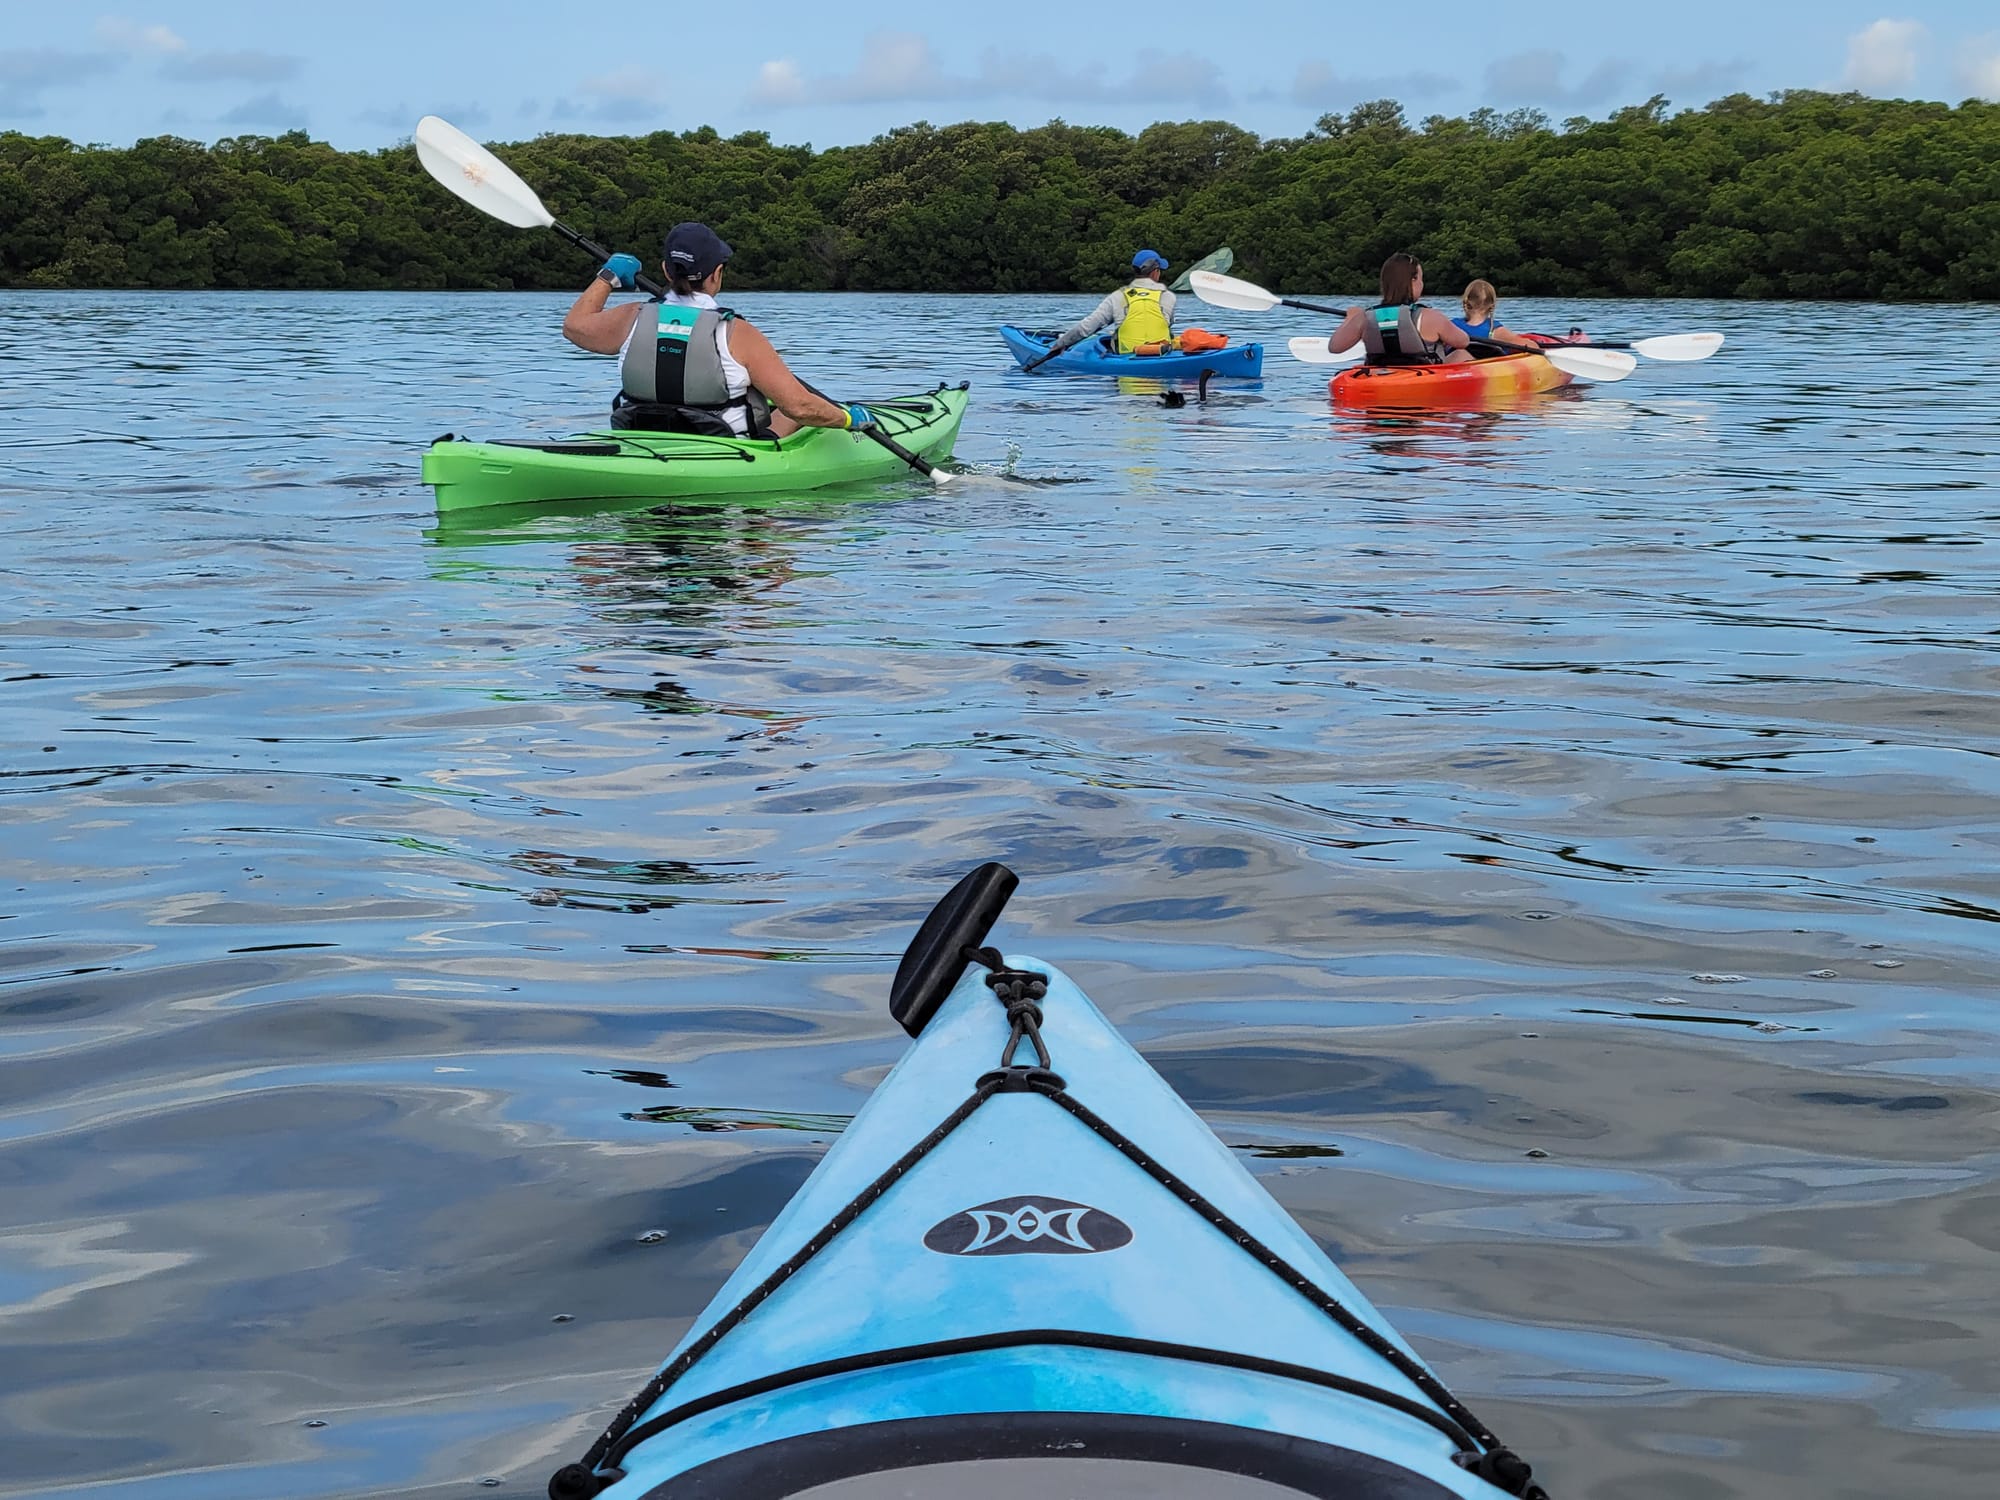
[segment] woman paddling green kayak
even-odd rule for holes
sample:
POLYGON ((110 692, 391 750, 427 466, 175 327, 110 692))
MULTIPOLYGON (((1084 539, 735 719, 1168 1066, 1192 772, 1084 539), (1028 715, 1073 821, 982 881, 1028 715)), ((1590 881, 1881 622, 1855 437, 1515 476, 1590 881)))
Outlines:
POLYGON ((611 255, 565 316, 563 335, 580 349, 620 358, 621 385, 611 411, 613 428, 727 437, 783 438, 803 427, 865 429, 874 419, 865 406, 834 403, 798 380, 761 330, 717 302, 732 249, 706 224, 683 221, 666 233, 661 254, 668 287, 659 301, 606 306, 612 289, 635 290, 642 267, 636 255, 611 255))
POLYGON ((425 116, 413 135, 419 161, 439 183, 483 212, 511 225, 549 229, 601 262, 599 277, 573 305, 564 327, 579 347, 621 355, 621 428, 657 434, 647 441, 604 433, 565 443, 462 443, 451 434, 435 442, 423 461, 423 479, 436 487, 439 511, 552 500, 766 493, 879 477, 900 464, 943 486, 952 476, 930 461, 948 458, 965 408, 965 384, 875 405, 901 407, 896 417, 879 416, 873 408, 832 402, 795 377, 763 336, 713 302, 730 248, 703 225, 682 224, 662 243, 667 289, 643 276, 636 256, 615 254, 556 219, 527 184, 491 152, 439 117, 425 116), (605 307, 613 285, 643 289, 673 311, 605 307), (736 321, 746 330, 741 346, 731 354, 728 325, 736 321), (638 329, 655 334, 650 352, 638 329))
POLYGON ((889 1007, 914 1043, 649 1382, 579 1459, 550 1478, 551 1500, 1407 1500, 1547 1500, 1528 1468, 1449 1390, 1066 976, 1043 961, 982 946, 1017 878, 990 863, 970 873, 927 918, 898 967, 889 1007))

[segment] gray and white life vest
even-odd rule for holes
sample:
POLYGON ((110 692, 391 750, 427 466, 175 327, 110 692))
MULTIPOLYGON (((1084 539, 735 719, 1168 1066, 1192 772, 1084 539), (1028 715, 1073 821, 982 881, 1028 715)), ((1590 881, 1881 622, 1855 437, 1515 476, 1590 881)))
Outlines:
POLYGON ((747 408, 746 391, 732 391, 720 350, 719 330, 735 315, 726 309, 661 302, 651 309, 656 319, 652 337, 646 337, 644 309, 640 314, 641 324, 627 342, 621 366, 621 390, 633 402, 683 406, 718 412, 733 408, 747 408))
POLYGON ((1443 358, 1444 346, 1441 340, 1427 340, 1420 331, 1419 316, 1425 305, 1420 303, 1407 303, 1394 306, 1379 305, 1370 310, 1370 318, 1362 325, 1362 342, 1370 364, 1437 363, 1443 358))

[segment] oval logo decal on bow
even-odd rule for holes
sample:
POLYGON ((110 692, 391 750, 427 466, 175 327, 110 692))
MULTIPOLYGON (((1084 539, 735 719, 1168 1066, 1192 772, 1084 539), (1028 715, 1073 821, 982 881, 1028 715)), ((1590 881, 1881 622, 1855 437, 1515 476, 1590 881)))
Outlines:
POLYGON ((924 1245, 934 1251, 951 1255, 1063 1254, 1096 1253, 1120 1248, 1133 1240, 1132 1230, 1115 1216, 1084 1204, 1040 1196, 1024 1196, 997 1200, 961 1211, 940 1222, 925 1234, 924 1245))

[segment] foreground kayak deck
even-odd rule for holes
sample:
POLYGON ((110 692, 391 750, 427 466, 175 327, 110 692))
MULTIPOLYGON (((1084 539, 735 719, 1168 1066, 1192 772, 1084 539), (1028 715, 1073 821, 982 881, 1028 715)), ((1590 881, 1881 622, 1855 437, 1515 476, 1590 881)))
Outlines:
MULTIPOLYGON (((1259 344, 1236 345, 1197 353, 1168 353, 1150 356, 1119 355, 1106 352, 1098 339, 1087 339, 1039 366, 1038 370, 1118 376, 1199 378, 1204 373, 1219 377, 1261 378, 1264 348, 1259 344)), ((1047 353, 1051 337, 1004 324, 999 332, 1019 364, 1023 366, 1047 353)))
POLYGON ((890 1009, 916 1040, 648 1384, 583 1458, 551 1478, 557 1500, 780 1500, 996 1500, 1002 1496, 1156 1497, 1160 1500, 1496 1500, 1505 1494, 1544 1500, 1525 1464, 1497 1442, 1064 974, 1035 958, 978 947, 1015 884, 1012 872, 991 863, 974 871, 934 910, 899 967, 890 1009))
POLYGON ((1569 384, 1572 378, 1538 353, 1524 352, 1458 363, 1391 366, 1359 366, 1341 371, 1330 380, 1329 391, 1335 404, 1354 406, 1407 406, 1468 405, 1549 391, 1569 384))
MULTIPOLYGON (((777 441, 631 431, 599 431, 547 442, 470 442, 448 437, 436 441, 424 454, 421 479, 434 487, 439 512, 576 500, 663 499, 804 491, 840 483, 891 478, 912 473, 908 465, 863 433, 809 427, 777 441)), ((869 403, 882 431, 908 450, 937 464, 950 456, 970 397, 965 385, 869 403)))

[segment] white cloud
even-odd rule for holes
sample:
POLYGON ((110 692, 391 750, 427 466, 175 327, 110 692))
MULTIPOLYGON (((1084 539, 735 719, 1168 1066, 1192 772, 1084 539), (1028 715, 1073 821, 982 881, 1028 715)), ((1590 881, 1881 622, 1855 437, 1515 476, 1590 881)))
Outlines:
POLYGON ((1289 91, 1291 102, 1308 108, 1323 109, 1383 98, 1402 99, 1409 95, 1429 96, 1455 89, 1460 81, 1444 75, 1421 72, 1393 75, 1351 75, 1338 73, 1324 59, 1300 63, 1289 91))
POLYGON ((185 53, 188 49, 187 42, 165 25, 142 25, 127 18, 106 16, 95 22, 94 33, 100 42, 115 50, 137 55, 171 56, 185 53))
POLYGON ((1500 58, 1487 66, 1485 73, 1486 91, 1496 102, 1577 106, 1601 103, 1621 92, 1632 72, 1632 65, 1621 59, 1609 59, 1599 63, 1572 86, 1562 82, 1568 66, 1564 53, 1551 49, 1537 49, 1500 58))
POLYGON ((1915 20, 1882 19, 1875 21, 1849 38, 1847 64, 1841 80, 1846 87, 1866 93, 1894 93, 1908 90, 1914 82, 1917 69, 1917 48, 1927 35, 1926 27, 1915 20))
POLYGON ((1739 59, 1724 62, 1704 61, 1686 66, 1665 68, 1657 77, 1657 91, 1680 103, 1693 104, 1706 103, 1727 93, 1740 89, 1751 68, 1750 61, 1739 59))
POLYGON ((854 72, 843 80, 830 80, 830 92, 847 101, 880 101, 934 96, 944 70, 937 64, 927 39, 912 33, 876 32, 867 39, 861 61, 854 72))
POLYGON ((217 82, 274 83, 297 75, 303 61, 296 57, 251 50, 188 53, 171 58, 162 64, 161 75, 177 80, 192 82, 217 82))
POLYGON ((974 99, 1002 97, 1077 102, 1225 103, 1232 95, 1214 61, 1190 52, 1138 51, 1130 77, 1107 80, 1095 72, 1071 70, 1051 55, 985 51, 974 74, 953 74, 941 63, 926 37, 911 32, 877 31, 866 38, 856 67, 844 73, 809 75, 790 57, 763 62, 751 92, 751 102, 765 107, 974 99))
POLYGON ((652 71, 635 66, 629 66, 583 80, 576 86, 588 102, 582 109, 573 111, 585 117, 614 122, 660 122, 668 111, 668 96, 664 80, 652 71))
POLYGON ((2000 33, 1991 33, 1971 40, 1962 47, 1954 73, 1958 83, 1969 95, 2000 103, 2000 33))
POLYGON ((104 16, 96 21, 93 33, 104 50, 101 56, 120 55, 136 59, 156 60, 158 76, 169 81, 192 83, 233 82, 255 84, 273 84, 297 76, 304 63, 299 57, 256 50, 194 50, 186 40, 166 25, 140 23, 122 16, 104 16))
POLYGON ((0 49, 0 109, 17 118, 36 118, 43 114, 40 97, 49 90, 82 82, 90 77, 114 69, 116 62, 100 53, 41 48, 0 49))
POLYGON ((477 103, 460 101, 438 104, 427 110, 414 110, 407 103, 385 108, 374 108, 358 111, 354 117, 358 121, 398 130, 406 137, 411 134, 420 115, 424 113, 435 113, 458 127, 478 129, 491 123, 491 115, 487 108, 477 103))
POLYGON ((878 31, 867 35, 860 60, 850 73, 807 77, 793 60, 784 57, 762 64, 752 96, 754 102, 773 105, 879 102, 934 98, 955 90, 936 60, 926 38, 912 32, 878 31))
POLYGON ((760 66, 756 83, 753 87, 751 97, 754 102, 775 106, 785 106, 805 103, 807 95, 806 82, 797 64, 789 59, 767 60, 760 66))
POLYGON ((272 91, 247 100, 219 116, 220 124, 285 130, 306 128, 306 117, 302 110, 272 91))

